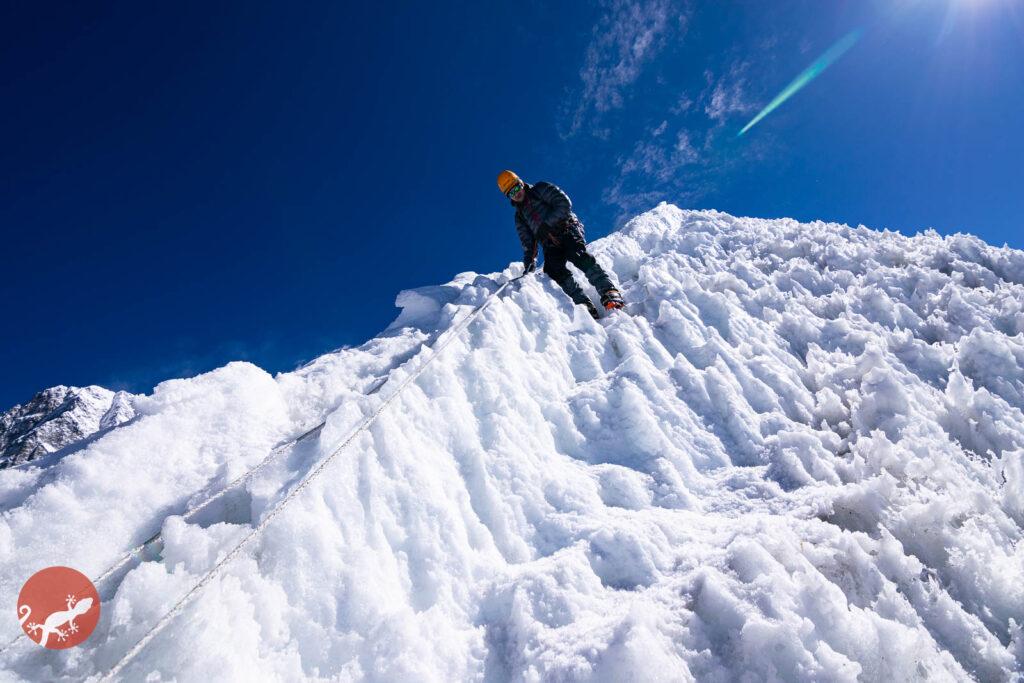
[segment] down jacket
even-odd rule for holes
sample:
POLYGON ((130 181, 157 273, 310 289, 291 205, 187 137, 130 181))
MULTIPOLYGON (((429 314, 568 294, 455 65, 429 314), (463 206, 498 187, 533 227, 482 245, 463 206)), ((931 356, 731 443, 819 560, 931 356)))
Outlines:
POLYGON ((559 187, 547 182, 539 182, 532 185, 524 183, 526 196, 522 202, 511 204, 516 208, 515 221, 516 229, 524 250, 524 262, 531 263, 536 259, 538 245, 549 247, 567 247, 573 244, 582 246, 585 241, 584 226, 573 212, 570 199, 559 187))

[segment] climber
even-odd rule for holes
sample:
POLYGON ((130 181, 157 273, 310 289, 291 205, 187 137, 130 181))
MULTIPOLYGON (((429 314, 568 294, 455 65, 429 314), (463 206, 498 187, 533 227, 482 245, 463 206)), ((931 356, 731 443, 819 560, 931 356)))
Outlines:
POLYGON ((535 269, 538 244, 544 247, 544 271, 567 293, 574 303, 584 305, 594 318, 598 318, 598 311, 567 268, 565 263, 570 262, 581 270, 600 295, 602 305, 608 310, 623 308, 623 300, 607 273, 586 249, 583 224, 573 212, 570 199, 560 188, 548 182, 525 183, 512 171, 505 170, 500 173, 497 180, 499 188, 510 200, 515 208, 515 226, 524 250, 524 273, 535 269))

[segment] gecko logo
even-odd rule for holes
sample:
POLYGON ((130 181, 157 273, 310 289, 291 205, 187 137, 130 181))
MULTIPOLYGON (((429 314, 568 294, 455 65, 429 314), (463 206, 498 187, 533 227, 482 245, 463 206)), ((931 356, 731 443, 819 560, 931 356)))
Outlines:
POLYGON ((66 649, 80 644, 88 638, 98 623, 100 611, 100 602, 97 590, 88 577, 70 567, 54 566, 39 571, 29 578, 20 591, 17 610, 21 627, 30 638, 39 644, 51 649, 66 649))

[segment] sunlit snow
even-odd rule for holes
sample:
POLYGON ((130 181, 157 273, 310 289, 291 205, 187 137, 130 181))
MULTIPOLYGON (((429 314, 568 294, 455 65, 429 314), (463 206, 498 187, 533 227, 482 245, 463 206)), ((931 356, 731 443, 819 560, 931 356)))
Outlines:
MULTIPOLYGON (((971 236, 903 235, 831 224, 737 218, 662 204, 591 247, 622 285, 627 311, 595 322, 540 272, 511 285, 234 561, 123 671, 125 680, 620 681, 807 681, 1018 680, 1024 656, 1024 252, 992 247, 971 236)), ((106 671, 319 461, 433 354, 428 347, 521 268, 518 263, 500 274, 463 273, 448 284, 399 294, 402 315, 379 337, 275 377, 250 364, 236 363, 195 378, 169 381, 133 401, 136 417, 53 464, 0 471, 0 606, 10 611, 0 635, 5 643, 19 633, 13 606, 22 583, 42 566, 68 565, 95 577, 133 546, 163 529, 162 558, 146 557, 100 586, 103 618, 88 642, 70 651, 46 651, 23 638, 0 656, 10 679, 77 680, 106 671), (209 514, 191 524, 175 516, 261 461, 271 449, 326 419, 324 430, 285 452, 209 514)))

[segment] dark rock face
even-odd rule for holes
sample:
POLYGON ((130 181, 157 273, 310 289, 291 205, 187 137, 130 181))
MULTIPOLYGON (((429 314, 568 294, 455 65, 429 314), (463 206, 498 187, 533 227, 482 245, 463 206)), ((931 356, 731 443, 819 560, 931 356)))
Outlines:
POLYGON ((98 386, 80 387, 55 386, 38 393, 29 402, 14 407, 0 415, 0 469, 28 462, 73 444, 101 430, 114 427, 134 417, 131 394, 124 392, 114 392, 98 386))

